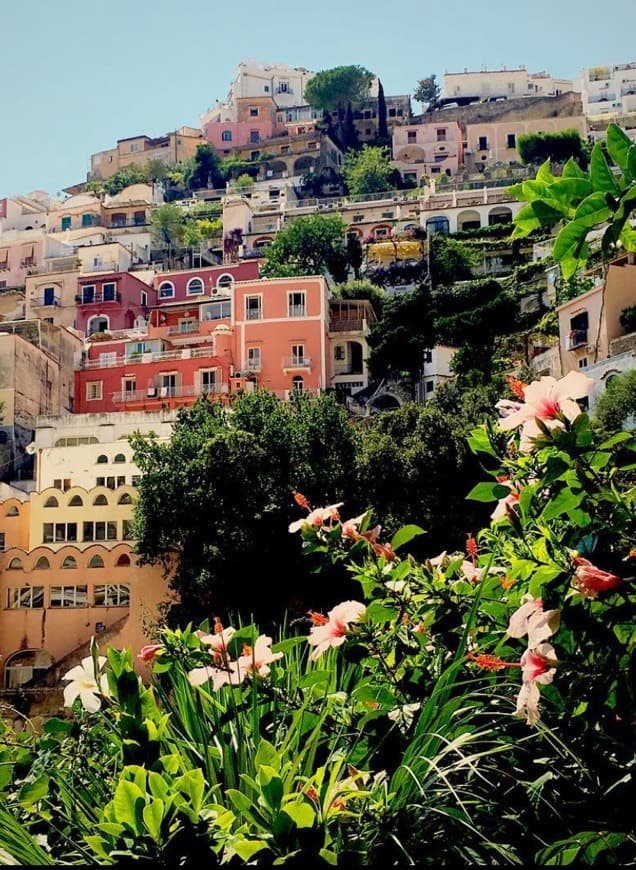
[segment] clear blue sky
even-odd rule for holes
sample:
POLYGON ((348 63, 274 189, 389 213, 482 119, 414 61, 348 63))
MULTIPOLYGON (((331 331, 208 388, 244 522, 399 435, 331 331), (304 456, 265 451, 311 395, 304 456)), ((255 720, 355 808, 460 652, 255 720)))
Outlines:
POLYGON ((139 134, 157 136, 185 124, 199 126, 199 116, 218 99, 225 100, 235 65, 247 56, 263 62, 281 62, 317 71, 338 65, 361 64, 381 77, 386 94, 412 93, 418 78, 447 71, 526 65, 529 71, 545 70, 557 76, 573 77, 585 66, 636 61, 636 0, 524 0, 435 0, 269 0, 108 0, 102 4, 81 0, 5 0, 2 4, 0 151, 0 197, 42 188, 55 195, 63 187, 85 180, 90 154, 113 146, 117 139, 139 134))

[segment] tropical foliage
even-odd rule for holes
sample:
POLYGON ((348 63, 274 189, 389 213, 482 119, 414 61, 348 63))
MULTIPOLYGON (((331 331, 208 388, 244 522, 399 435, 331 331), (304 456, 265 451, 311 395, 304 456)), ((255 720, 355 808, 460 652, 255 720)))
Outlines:
POLYGON ((164 629, 138 657, 153 670, 150 686, 134 675, 132 653, 109 650, 106 662, 96 651, 65 675, 65 701, 76 715, 48 720, 41 732, 4 730, 0 784, 0 845, 3 863, 108 865, 148 860, 160 866, 240 865, 399 866, 630 864, 636 844, 633 831, 634 620, 634 438, 626 432, 600 441, 576 401, 590 391, 589 379, 577 373, 559 381, 548 377, 528 386, 510 381, 511 397, 498 402, 501 419, 475 429, 469 441, 491 479, 472 487, 470 499, 495 506, 489 527, 466 537, 465 552, 451 550, 416 560, 404 550, 423 530, 412 524, 386 539, 369 510, 344 520, 342 502, 319 508, 297 490, 289 537, 314 565, 345 567, 358 589, 325 612, 312 611, 273 637, 251 624, 232 625, 221 613, 198 628, 164 629))

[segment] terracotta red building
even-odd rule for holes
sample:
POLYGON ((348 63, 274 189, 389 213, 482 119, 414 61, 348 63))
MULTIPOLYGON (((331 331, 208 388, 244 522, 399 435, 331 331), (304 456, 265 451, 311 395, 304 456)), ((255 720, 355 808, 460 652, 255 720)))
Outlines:
POLYGON ((141 324, 147 316, 150 309, 156 305, 156 289, 127 271, 78 277, 77 306, 77 328, 88 336, 99 333, 130 329, 141 324))

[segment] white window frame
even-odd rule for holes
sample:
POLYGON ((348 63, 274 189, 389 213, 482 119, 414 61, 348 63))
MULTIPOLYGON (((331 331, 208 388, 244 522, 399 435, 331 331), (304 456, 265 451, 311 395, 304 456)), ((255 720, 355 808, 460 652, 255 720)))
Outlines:
POLYGON ((288 317, 296 318, 297 317, 303 317, 307 316, 307 294, 305 290, 296 290, 292 291, 288 291, 287 295, 288 299, 287 309, 288 317), (294 297, 296 296, 302 297, 302 302, 298 303, 294 302, 294 297), (296 313, 295 309, 298 309, 302 307, 302 313, 296 313))
POLYGON ((234 288, 235 278, 231 273, 224 273, 219 275, 216 281, 216 289, 220 291, 229 291, 234 288), (223 279, 229 279, 229 283, 226 281, 223 279))
POLYGON ((248 372, 257 371, 261 371, 262 367, 262 355, 260 346, 252 346, 246 348, 246 360, 248 372))
POLYGON ((161 281, 158 288, 158 296, 159 300, 170 298, 174 298, 175 294, 175 288, 174 284, 170 281, 161 281), (169 286, 171 293, 164 292, 169 286))
POLYGON ((292 344, 290 358, 293 365, 303 365, 305 360, 305 348, 304 344, 292 344))
POLYGON ((245 296, 245 320, 259 320, 263 318, 263 294, 251 294, 245 296), (256 304, 252 309, 248 305, 249 302, 253 302, 256 300, 256 304))
POLYGON ((86 401, 98 401, 103 399, 103 381, 86 381, 86 401), (90 395, 93 391, 96 395, 90 395))
POLYGON ((205 369, 199 369, 197 374, 199 385, 199 389, 201 393, 208 391, 214 393, 215 389, 214 388, 218 385, 217 376, 218 368, 207 368, 205 369), (204 388, 204 376, 208 375, 212 375, 212 388, 210 391, 210 383, 204 388))
POLYGON ((203 295, 205 291, 205 283, 203 279, 199 276, 194 276, 188 280, 186 287, 186 294, 190 296, 196 296, 203 295), (200 282, 201 288, 200 290, 194 291, 190 289, 193 282, 200 282))

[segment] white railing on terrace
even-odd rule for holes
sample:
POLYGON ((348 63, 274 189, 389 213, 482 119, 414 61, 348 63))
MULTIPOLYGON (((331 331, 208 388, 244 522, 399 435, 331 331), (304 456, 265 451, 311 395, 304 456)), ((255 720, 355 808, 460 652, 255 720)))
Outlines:
POLYGON ((311 368, 311 359, 306 357, 291 357, 289 358, 283 358, 282 362, 282 366, 284 369, 299 368, 311 368))
POLYGON ((209 357, 214 356, 214 350, 212 346, 195 348, 185 348, 181 350, 142 353, 129 355, 112 355, 104 354, 104 359, 96 359, 82 360, 81 369, 99 369, 167 361, 209 357))
POLYGON ((188 386, 164 387, 166 386, 152 386, 142 390, 126 391, 113 393, 113 402, 117 404, 171 398, 196 397, 204 394, 213 395, 220 395, 228 392, 227 386, 220 384, 214 384, 200 387, 188 386))

